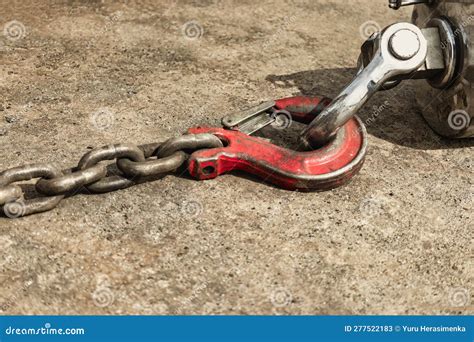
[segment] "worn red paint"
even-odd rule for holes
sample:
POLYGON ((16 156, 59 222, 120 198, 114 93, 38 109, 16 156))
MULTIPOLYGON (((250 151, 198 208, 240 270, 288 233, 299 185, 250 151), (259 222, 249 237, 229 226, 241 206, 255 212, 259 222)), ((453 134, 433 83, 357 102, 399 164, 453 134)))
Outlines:
MULTIPOLYGON (((191 175, 200 180, 211 179, 228 172, 235 170, 240 170, 260 177, 264 182, 268 182, 286 189, 297 190, 326 190, 342 185, 351 179, 361 167, 364 161, 363 150, 365 143, 364 130, 361 122, 354 118, 341 128, 334 140, 325 147, 312 151, 299 152, 283 148, 272 144, 260 138, 247 135, 238 131, 219 128, 198 127, 190 129, 188 133, 213 133, 226 143, 226 147, 197 151, 192 154, 189 161, 188 169, 191 175)), ((295 121, 304 122, 310 122, 331 100, 305 97, 294 97, 276 101, 276 108, 288 110, 295 121)))

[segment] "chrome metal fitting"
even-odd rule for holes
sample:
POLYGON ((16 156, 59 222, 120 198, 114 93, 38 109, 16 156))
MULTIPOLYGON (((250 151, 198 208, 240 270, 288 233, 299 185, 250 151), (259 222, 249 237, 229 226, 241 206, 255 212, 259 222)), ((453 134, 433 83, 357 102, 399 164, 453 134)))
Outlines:
POLYGON ((406 76, 414 72, 425 63, 428 52, 428 44, 421 30, 413 24, 403 22, 390 25, 378 35, 372 38, 372 56, 367 65, 363 65, 352 81, 314 121, 302 132, 301 141, 307 148, 312 148, 326 144, 332 138, 339 128, 352 118, 374 93, 381 89, 387 81, 391 81, 398 76, 406 76))

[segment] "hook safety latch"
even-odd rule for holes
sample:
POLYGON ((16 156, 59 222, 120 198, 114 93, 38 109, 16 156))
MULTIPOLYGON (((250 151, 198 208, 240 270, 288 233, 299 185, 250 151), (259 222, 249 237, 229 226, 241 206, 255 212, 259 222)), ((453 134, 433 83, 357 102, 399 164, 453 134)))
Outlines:
POLYGON ((238 114, 233 114, 224 118, 223 123, 226 128, 216 128, 198 127, 189 129, 189 134, 210 133, 215 135, 223 141, 224 147, 196 151, 189 157, 188 168, 190 175, 200 180, 212 179, 222 174, 235 170, 243 171, 258 176, 264 181, 288 190, 313 191, 319 191, 331 189, 345 184, 359 171, 363 164, 366 152, 367 140, 365 127, 359 118, 355 117, 349 120, 337 133, 334 139, 324 146, 315 150, 302 152, 290 150, 273 144, 262 138, 248 135, 274 122, 278 114, 288 113, 293 121, 308 124, 331 102, 328 98, 308 97, 299 96, 267 102, 238 114))

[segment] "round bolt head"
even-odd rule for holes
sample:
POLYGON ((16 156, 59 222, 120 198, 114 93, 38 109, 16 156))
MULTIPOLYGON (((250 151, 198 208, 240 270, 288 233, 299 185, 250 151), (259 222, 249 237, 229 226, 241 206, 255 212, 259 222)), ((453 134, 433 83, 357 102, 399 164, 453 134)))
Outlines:
POLYGON ((390 50, 393 56, 401 60, 407 60, 413 58, 417 54, 420 49, 420 41, 416 33, 408 29, 401 29, 393 34, 390 39, 390 50))

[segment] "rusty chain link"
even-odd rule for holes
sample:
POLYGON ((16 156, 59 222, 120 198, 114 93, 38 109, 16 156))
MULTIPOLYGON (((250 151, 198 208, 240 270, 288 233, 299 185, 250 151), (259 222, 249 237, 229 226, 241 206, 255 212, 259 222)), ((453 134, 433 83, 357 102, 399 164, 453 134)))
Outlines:
POLYGON ((72 196, 84 188, 93 193, 103 193, 126 188, 146 180, 167 174, 178 169, 187 161, 189 154, 199 149, 223 147, 223 142, 213 134, 188 134, 167 140, 163 143, 155 143, 138 146, 123 144, 110 145, 94 149, 85 154, 80 160, 77 167, 63 171, 50 164, 31 164, 9 169, 0 173, 0 206, 3 206, 3 212, 7 217, 14 218, 47 211, 56 207, 65 196, 72 196), (36 191, 41 197, 26 200, 23 189, 14 183, 22 181, 28 181, 39 178, 34 187, 36 191), (107 166, 99 163, 106 160, 116 160, 115 165, 116 169, 107 166))

